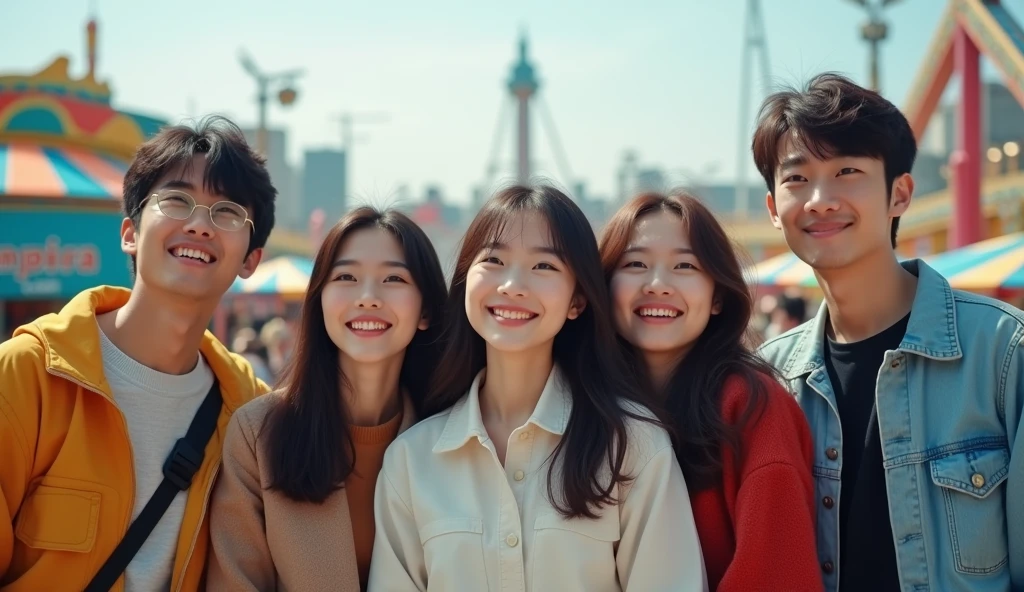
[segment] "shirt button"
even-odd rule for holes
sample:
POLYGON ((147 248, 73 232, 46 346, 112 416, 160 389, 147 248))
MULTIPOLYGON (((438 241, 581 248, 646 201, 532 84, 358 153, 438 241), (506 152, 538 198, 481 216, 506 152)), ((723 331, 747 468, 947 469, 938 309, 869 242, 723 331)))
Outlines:
POLYGON ((822 566, 823 571, 827 574, 831 574, 834 570, 834 565, 832 561, 825 561, 822 566))
POLYGON ((825 508, 828 509, 832 509, 834 505, 834 501, 832 497, 827 496, 823 498, 822 502, 825 508))
POLYGON ((833 461, 837 460, 838 456, 838 452, 836 448, 828 448, 825 453, 828 459, 833 461))
POLYGON ((516 534, 512 533, 514 534, 509 534, 506 538, 506 542, 508 546, 513 547, 517 546, 519 540, 516 534))
POLYGON ((530 438, 530 433, 525 431, 519 433, 519 440, 524 441, 530 438))
POLYGON ((971 478, 971 481, 975 488, 982 488, 985 484, 985 480, 984 476, 979 473, 975 473, 971 478))
POLYGON ((521 470, 517 470, 514 474, 514 479, 517 481, 521 481, 525 478, 525 473, 521 470))

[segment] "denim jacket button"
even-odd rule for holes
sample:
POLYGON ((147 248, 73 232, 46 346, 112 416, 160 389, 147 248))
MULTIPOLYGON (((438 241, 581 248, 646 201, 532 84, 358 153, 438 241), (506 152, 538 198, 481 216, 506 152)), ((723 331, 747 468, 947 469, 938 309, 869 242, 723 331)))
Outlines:
POLYGON ((831 447, 826 450, 825 454, 828 459, 833 461, 837 460, 838 456, 838 452, 836 448, 831 447))
POLYGON ((831 574, 832 573, 834 569, 834 565, 832 561, 825 561, 823 565, 822 566, 823 571, 827 574, 831 574))
POLYGON ((823 498, 822 502, 825 508, 828 509, 832 509, 834 506, 834 499, 829 496, 827 496, 823 498))
POLYGON ((985 480, 984 476, 979 473, 975 473, 971 478, 972 485, 976 488, 982 488, 985 484, 985 480))
POLYGON ((899 367, 901 363, 901 359, 898 358, 893 360, 891 364, 891 368, 895 369, 899 367))

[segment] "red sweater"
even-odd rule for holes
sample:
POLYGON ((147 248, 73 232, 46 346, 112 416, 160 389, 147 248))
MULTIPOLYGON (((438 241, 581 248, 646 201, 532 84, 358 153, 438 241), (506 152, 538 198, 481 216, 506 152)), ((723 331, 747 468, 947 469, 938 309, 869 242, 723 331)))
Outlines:
MULTIPOLYGON (((815 488, 812 476, 813 451, 810 431, 801 409, 790 394, 778 383, 766 380, 769 396, 758 419, 749 423, 742 434, 740 459, 729 446, 723 447, 723 479, 720 487, 691 493, 691 502, 706 567, 710 590, 751 592, 756 590, 798 592, 823 590, 815 543, 815 488)), ((744 380, 734 377, 726 382, 722 399, 723 417, 727 423, 735 423, 745 408, 749 393, 744 380)))

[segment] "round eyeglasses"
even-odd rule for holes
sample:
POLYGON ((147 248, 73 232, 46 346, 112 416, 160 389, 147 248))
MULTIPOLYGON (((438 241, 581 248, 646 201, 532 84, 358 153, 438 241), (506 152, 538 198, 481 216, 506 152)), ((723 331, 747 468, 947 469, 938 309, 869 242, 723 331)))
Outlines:
POLYGON ((239 204, 229 201, 220 201, 211 206, 197 204, 194 198, 187 193, 177 190, 164 190, 151 195, 150 198, 154 199, 160 212, 170 218, 178 220, 189 220, 196 208, 204 208, 209 210, 211 220, 216 227, 226 231, 234 232, 242 229, 247 222, 254 228, 254 223, 248 216, 248 212, 239 204))

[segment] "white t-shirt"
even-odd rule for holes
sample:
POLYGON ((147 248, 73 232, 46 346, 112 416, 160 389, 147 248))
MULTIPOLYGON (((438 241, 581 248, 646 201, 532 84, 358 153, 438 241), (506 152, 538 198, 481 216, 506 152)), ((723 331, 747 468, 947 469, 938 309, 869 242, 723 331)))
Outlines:
MULTIPOLYGON (((185 435, 198 409, 213 383, 214 375, 200 354, 193 371, 183 375, 164 374, 139 363, 117 348, 100 329, 100 336, 104 371, 115 401, 125 417, 133 453, 136 489, 132 521, 137 518, 163 479, 163 465, 177 440, 185 435)), ((184 512, 187 492, 179 492, 141 548, 125 569, 126 592, 169 590, 178 537, 184 512)))

